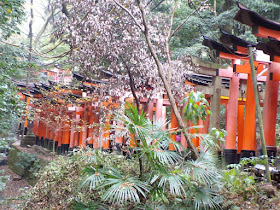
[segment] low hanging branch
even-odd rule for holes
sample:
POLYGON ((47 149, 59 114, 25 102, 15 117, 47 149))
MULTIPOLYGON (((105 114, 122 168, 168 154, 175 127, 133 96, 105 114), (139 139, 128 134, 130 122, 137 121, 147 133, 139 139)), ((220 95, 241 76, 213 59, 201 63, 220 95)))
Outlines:
POLYGON ((138 2, 139 8, 141 12, 142 15, 144 28, 145 28, 144 33, 148 46, 153 57, 156 63, 158 72, 160 77, 161 78, 168 96, 170 103, 171 106, 173 110, 177 120, 180 127, 183 128, 183 133, 188 142, 188 146, 194 154, 195 158, 198 158, 199 156, 198 150, 196 148, 189 137, 186 131, 185 124, 178 110, 174 97, 172 93, 171 88, 167 80, 164 75, 163 71, 163 67, 155 51, 149 35, 149 29, 148 24, 146 18, 145 11, 142 2, 139 0, 138 2))
POLYGON ((138 112, 139 114, 140 112, 140 103, 138 98, 136 94, 135 83, 133 77, 133 76, 130 69, 127 64, 123 59, 124 58, 121 58, 127 70, 130 82, 130 87, 133 95, 135 99, 136 104, 138 112))

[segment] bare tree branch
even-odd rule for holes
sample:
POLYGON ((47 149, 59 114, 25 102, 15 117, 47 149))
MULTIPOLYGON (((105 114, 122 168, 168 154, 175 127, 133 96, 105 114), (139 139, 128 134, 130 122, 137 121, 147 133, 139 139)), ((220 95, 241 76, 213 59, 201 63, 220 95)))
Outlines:
POLYGON ((140 30, 143 32, 144 30, 140 24, 128 9, 126 8, 117 1, 115 0, 113 0, 115 3, 116 4, 126 12, 134 21, 140 30))
POLYGON ((182 27, 189 19, 192 15, 198 11, 202 5, 201 5, 197 8, 189 15, 187 17, 184 21, 184 22, 179 25, 172 33, 169 37, 169 40, 168 41, 170 41, 170 39, 174 36, 175 32, 176 34, 178 30, 179 31, 182 27))
POLYGON ((46 29, 48 25, 48 24, 53 17, 54 16, 57 14, 58 14, 59 11, 54 14, 53 13, 52 11, 51 13, 46 20, 43 26, 38 33, 35 39, 34 44, 36 47, 37 45, 37 44, 40 38, 46 29))
POLYGON ((149 33, 149 29, 144 8, 142 3, 141 0, 138 0, 138 5, 140 9, 142 16, 144 28, 145 28, 144 33, 148 46, 152 55, 156 63, 159 75, 162 80, 170 102, 170 104, 173 110, 179 125, 183 130, 183 133, 188 143, 188 148, 190 148, 193 153, 195 158, 196 158, 200 157, 198 151, 187 134, 185 124, 182 118, 176 105, 176 102, 174 97, 173 96, 171 89, 167 80, 164 75, 163 68, 163 67, 155 51, 150 38, 149 33))
POLYGON ((160 1, 152 10, 151 8, 151 13, 153 11, 165 1, 166 0, 164 0, 160 1))
POLYGON ((121 56, 121 58, 127 70, 129 77, 130 83, 130 87, 133 95, 135 99, 136 104, 137 108, 139 114, 140 112, 140 102, 137 96, 136 92, 135 85, 134 81, 133 76, 128 65, 127 66, 126 60, 125 62, 121 56))
POLYGON ((175 0, 175 2, 172 9, 170 24, 166 40, 165 44, 166 46, 166 56, 167 54, 169 68, 168 73, 168 81, 169 85, 171 85, 172 71, 171 60, 170 53, 169 42, 170 38, 173 25, 175 11, 177 7, 177 0, 175 0))

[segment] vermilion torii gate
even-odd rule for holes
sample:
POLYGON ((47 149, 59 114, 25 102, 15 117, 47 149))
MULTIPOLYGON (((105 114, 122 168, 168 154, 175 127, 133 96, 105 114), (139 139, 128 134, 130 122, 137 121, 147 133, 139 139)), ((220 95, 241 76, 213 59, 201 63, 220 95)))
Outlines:
MULTIPOLYGON (((266 143, 270 155, 275 155, 275 131, 277 108, 279 83, 280 77, 280 52, 279 48, 280 44, 278 40, 280 37, 280 24, 268 20, 249 10, 241 4, 237 4, 240 9, 235 18, 237 20, 252 27, 253 32, 258 36, 267 38, 271 36, 269 43, 258 43, 258 44, 247 42, 223 31, 222 30, 221 44, 205 37, 204 44, 212 49, 217 50, 219 58, 230 59, 232 63, 231 67, 225 69, 217 68, 200 69, 200 74, 194 74, 191 78, 198 91, 203 84, 202 91, 211 101, 211 110, 213 114, 208 121, 204 122, 204 129, 200 131, 206 133, 208 128, 219 127, 219 118, 214 116, 219 115, 219 107, 221 102, 227 104, 227 117, 226 124, 228 135, 226 141, 224 153, 226 157, 227 163, 235 163, 239 154, 242 157, 248 157, 256 154, 257 149, 256 138, 256 128, 255 103, 252 85, 252 79, 249 62, 247 46, 250 44, 270 56, 270 60, 264 59, 257 55, 254 65, 257 71, 258 76, 257 78, 258 82, 266 82, 265 96, 264 100, 260 102, 264 109, 263 115, 264 121, 264 128, 266 143), (214 76, 214 87, 209 92, 205 90, 214 76), (226 88, 222 88, 221 85, 229 87, 229 98, 224 99, 226 88), (239 90, 246 84, 246 100, 242 96, 243 92, 239 90), (238 136, 238 144, 236 141, 236 136, 238 136)), ((86 127, 90 124, 99 124, 99 118, 98 113, 100 108, 97 102, 87 102, 82 100, 83 92, 80 90, 74 93, 75 97, 81 98, 82 103, 78 106, 70 108, 66 114, 72 119, 72 122, 65 122, 65 128, 56 134, 45 124, 39 120, 35 123, 34 132, 37 136, 37 143, 43 146, 47 146, 51 148, 54 144, 59 151, 64 151, 70 148, 88 145, 95 148, 102 147, 109 150, 109 132, 106 127, 98 134, 93 136, 93 131, 96 127, 86 127), (100 144, 99 138, 107 139, 100 144), (79 131, 75 130, 76 127, 81 127, 79 131)), ((162 96, 162 98, 154 99, 149 103, 147 111, 148 116, 151 120, 166 116, 166 106, 169 106, 169 101, 162 96)), ((89 88, 96 87, 96 83, 102 81, 83 81, 84 88, 89 88)), ((177 129, 178 125, 173 113, 171 113, 171 127, 177 129)), ((116 137, 115 142, 118 144, 123 144, 125 139, 116 137)), ((108 114, 104 123, 108 125, 111 123, 111 118, 108 114)), ((40 97, 35 86, 32 90, 35 97, 40 97)), ((194 145, 199 146, 197 139, 193 139, 194 145)), ((186 145, 184 138, 181 144, 186 145)), ((42 85, 42 87, 48 89, 47 85, 42 85)), ((171 136, 174 141, 176 136, 171 136)), ((146 103, 145 99, 142 103, 146 103)), ((104 105, 109 106, 110 103, 104 105)))
POLYGON ((266 74, 266 83, 265 96, 263 104, 264 133, 269 156, 276 156, 275 137, 275 133, 277 109, 279 84, 278 76, 280 71, 279 57, 280 53, 279 47, 280 43, 276 38, 280 38, 280 24, 266 19, 242 5, 238 3, 239 10, 234 19, 253 27, 252 30, 255 35, 267 38, 271 36, 270 40, 267 44, 262 43, 254 44, 241 39, 223 31, 220 39, 223 44, 221 44, 205 37, 203 44, 217 51, 217 55, 221 58, 232 60, 232 73, 230 68, 226 70, 219 71, 220 76, 227 76, 231 77, 230 90, 230 94, 228 102, 228 110, 226 128, 228 134, 226 141, 224 152, 225 157, 228 164, 236 162, 237 153, 240 153, 241 157, 247 157, 255 155, 257 150, 256 137, 256 112, 252 80, 253 79, 250 72, 250 67, 247 47, 251 45, 262 51, 270 56, 270 60, 265 59, 257 55, 261 52, 257 52, 254 65, 258 75, 257 81, 263 81, 266 74), (238 107, 238 101, 239 79, 245 76, 242 74, 247 74, 247 85, 244 123, 243 122, 243 106, 238 107), (236 143, 236 138, 237 124, 238 126, 238 147, 236 143))

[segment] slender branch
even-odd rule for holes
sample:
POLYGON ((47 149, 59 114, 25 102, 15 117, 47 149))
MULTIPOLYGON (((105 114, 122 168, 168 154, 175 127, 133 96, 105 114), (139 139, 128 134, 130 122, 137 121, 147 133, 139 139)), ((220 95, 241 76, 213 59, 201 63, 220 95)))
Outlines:
POLYGON ((168 32, 167 38, 165 43, 166 47, 166 52, 168 60, 169 69, 168 70, 168 82, 170 86, 171 84, 172 73, 171 58, 170 53, 169 42, 171 34, 174 18, 175 11, 177 7, 177 0, 175 0, 175 2, 173 6, 170 21, 170 26, 168 32))
POLYGON ((151 8, 151 13, 153 11, 165 1, 166 0, 161 0, 152 10, 151 8))
POLYGON ((134 79, 133 81, 133 76, 130 70, 130 69, 127 64, 123 59, 121 56, 121 58, 127 70, 129 77, 130 83, 130 87, 133 95, 135 99, 138 112, 139 114, 140 112, 140 103, 136 93, 134 79))
MULTIPOLYGON (((50 59, 63 57, 69 53, 70 52, 72 51, 70 50, 66 51, 60 54, 61 55, 53 56, 46 56, 43 54, 39 52, 35 49, 32 50, 36 53, 31 53, 34 54, 35 54, 41 57, 45 58, 49 58, 50 59)), ((28 52, 30 51, 28 50, 27 50, 28 52)))
POLYGON ((113 0, 115 3, 116 4, 126 12, 133 20, 141 31, 143 32, 144 30, 140 24, 128 9, 126 8, 117 1, 115 0, 113 0))
MULTIPOLYGON (((49 50, 45 52, 40 53, 42 54, 46 54, 54 50, 63 43, 65 43, 63 42, 67 40, 63 40, 61 41, 55 46, 49 50)), ((36 51, 37 51, 37 50, 36 49, 36 51)), ((38 50, 38 52, 39 52, 39 51, 38 50)))
POLYGON ((192 13, 188 15, 186 19, 173 31, 169 37, 169 40, 167 41, 171 41, 170 40, 174 35, 176 33, 181 29, 184 24, 188 21, 191 16, 199 10, 202 5, 201 5, 195 9, 192 13))
POLYGON ((28 60, 29 66, 27 71, 26 88, 28 93, 28 88, 30 77, 31 66, 32 54, 32 50, 33 34, 33 30, 32 30, 34 14, 33 13, 33 0, 30 0, 30 14, 29 31, 29 49, 28 60))
POLYGON ((163 67, 155 51, 150 38, 149 33, 149 28, 147 23, 145 11, 142 3, 141 0, 138 0, 138 5, 140 9, 142 16, 144 28, 145 28, 144 33, 146 40, 152 56, 154 59, 156 63, 159 75, 162 80, 170 102, 170 104, 173 110, 179 125, 179 127, 183 128, 183 133, 187 140, 188 144, 188 148, 190 148, 194 155, 194 158, 198 158, 199 154, 196 148, 189 137, 188 137, 183 119, 181 118, 180 114, 176 105, 176 102, 172 94, 172 92, 169 85, 167 80, 164 75, 163 68, 163 67))
POLYGON ((60 12, 56 12, 54 15, 52 11, 51 13, 46 20, 43 26, 38 33, 35 39, 34 44, 36 46, 40 38, 46 29, 48 25, 48 24, 53 17, 54 16, 60 12))
MULTIPOLYGON (((37 55, 44 58, 49 58, 51 59, 56 58, 60 58, 68 54, 71 50, 69 50, 57 56, 45 56, 43 55, 47 53, 41 53, 36 50, 37 49, 31 48, 33 49, 28 49, 25 47, 23 48, 29 53, 37 55)), ((22 46, 18 45, 6 42, 6 41, 1 40, 0 43, 7 44, 11 46, 17 47, 21 47, 22 46)))
POLYGON ((20 47, 22 46, 18 45, 6 42, 6 41, 1 40, 0 43, 6 44, 12 46, 16 47, 20 47))

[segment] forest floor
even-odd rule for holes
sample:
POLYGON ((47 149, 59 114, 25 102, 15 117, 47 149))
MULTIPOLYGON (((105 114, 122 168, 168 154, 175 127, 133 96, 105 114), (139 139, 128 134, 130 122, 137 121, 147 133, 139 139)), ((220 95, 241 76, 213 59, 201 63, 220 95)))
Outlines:
POLYGON ((27 191, 31 186, 28 183, 28 182, 21 177, 11 171, 7 165, 3 165, 5 166, 0 166, 0 170, 4 170, 3 174, 1 175, 5 176, 9 176, 9 177, 6 183, 6 188, 1 192, 0 197, 1 195, 0 201, 1 199, 0 208, 2 210, 2 209, 9 210, 18 209, 17 206, 24 200, 20 199, 27 191))

